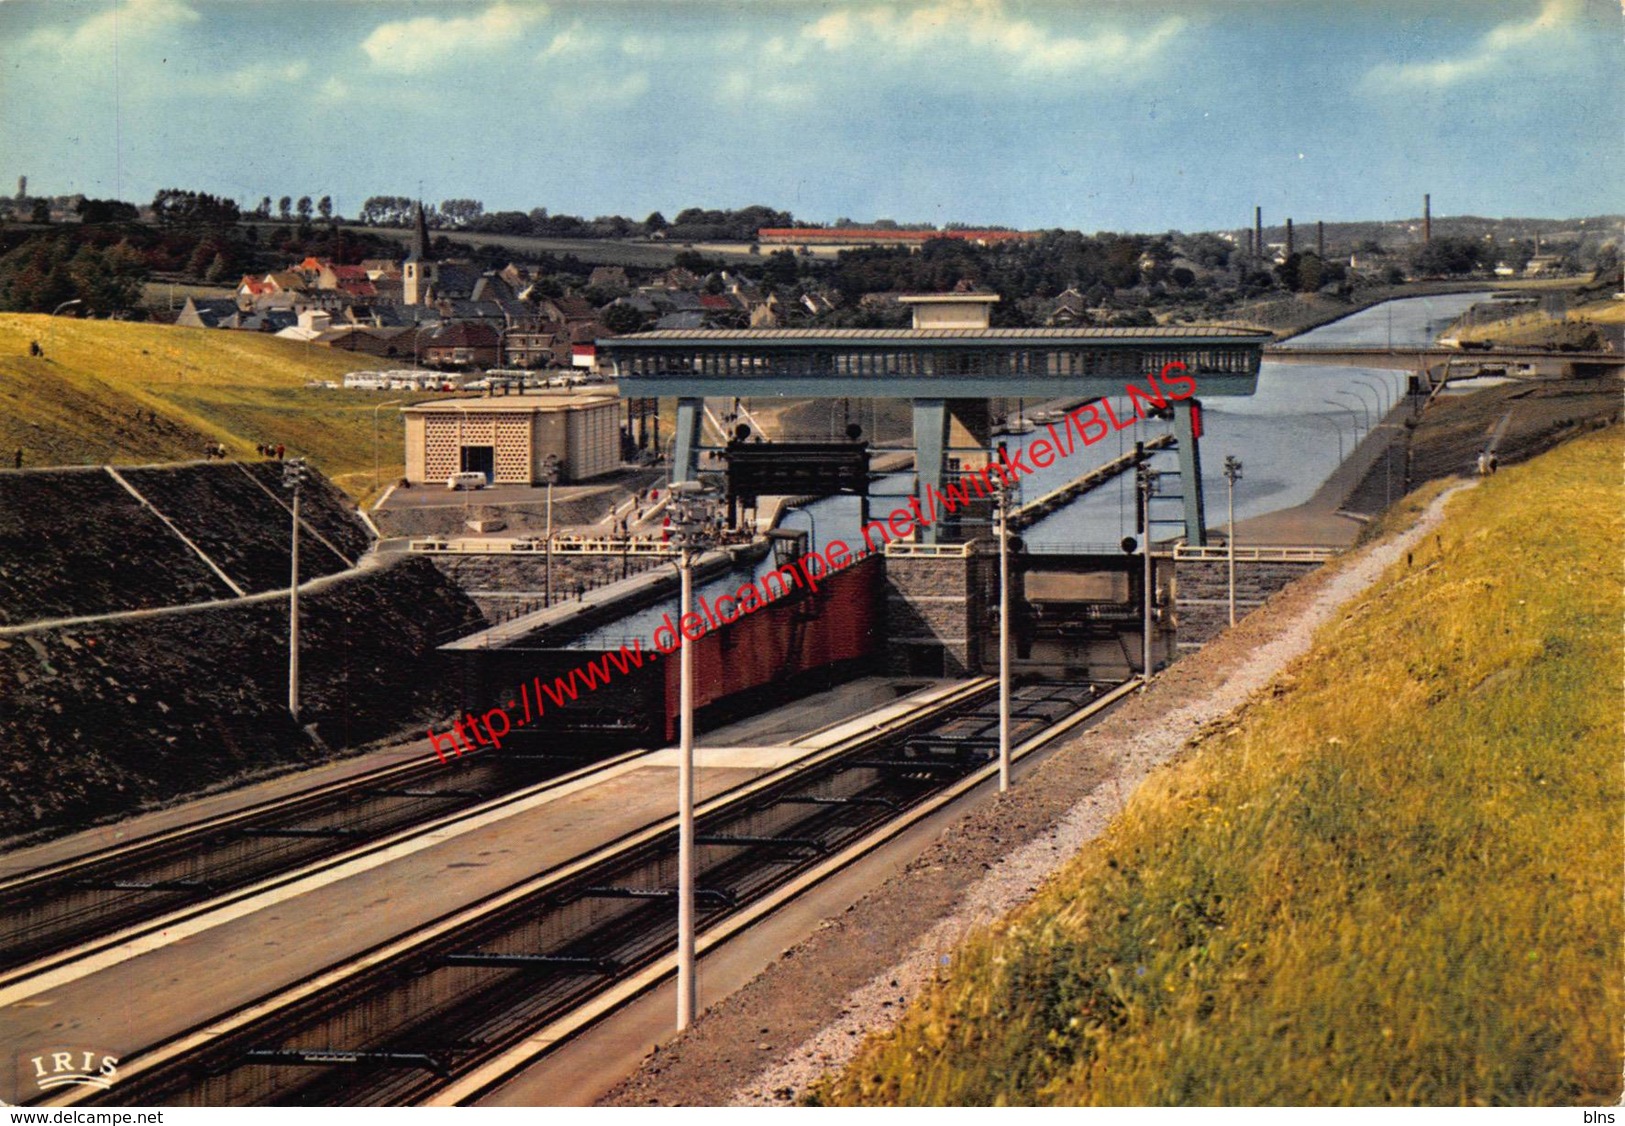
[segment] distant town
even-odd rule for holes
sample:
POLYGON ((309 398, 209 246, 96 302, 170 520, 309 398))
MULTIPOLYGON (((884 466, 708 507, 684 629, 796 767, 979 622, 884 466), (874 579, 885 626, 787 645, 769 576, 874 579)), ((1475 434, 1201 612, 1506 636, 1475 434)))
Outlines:
MULTIPOLYGON (((487 213, 478 200, 450 199, 429 205, 400 195, 368 198, 354 221, 337 214, 331 197, 264 197, 251 209, 207 193, 165 189, 146 205, 73 196, 31 196, 25 176, 0 211, 0 310, 164 322, 186 327, 267 333, 373 358, 378 368, 590 371, 597 338, 653 329, 899 326, 909 319, 899 294, 957 289, 999 293, 994 326, 1132 326, 1225 322, 1292 332, 1389 296, 1486 280, 1571 279, 1612 292, 1621 288, 1616 216, 1557 221, 1430 216, 1366 223, 1270 222, 1214 232, 1141 234, 910 225, 884 220, 814 225, 769 207, 679 211, 674 219, 551 215, 544 209, 487 213)), ((1580 329, 1573 346, 1605 347, 1607 332, 1587 340, 1580 329)))

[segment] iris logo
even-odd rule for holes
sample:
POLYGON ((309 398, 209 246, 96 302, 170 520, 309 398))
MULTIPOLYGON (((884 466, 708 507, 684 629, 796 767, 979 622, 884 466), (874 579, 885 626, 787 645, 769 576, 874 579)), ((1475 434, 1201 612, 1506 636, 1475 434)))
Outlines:
POLYGON ((42 1092, 67 1086, 88 1086, 107 1091, 117 1077, 118 1058, 93 1049, 67 1048, 50 1050, 35 1055, 22 1057, 22 1070, 42 1092))

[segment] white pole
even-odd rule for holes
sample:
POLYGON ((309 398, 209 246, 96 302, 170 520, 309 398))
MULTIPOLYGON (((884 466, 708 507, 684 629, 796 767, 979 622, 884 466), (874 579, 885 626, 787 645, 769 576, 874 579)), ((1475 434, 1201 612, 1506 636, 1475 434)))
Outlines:
POLYGON ((1010 591, 1008 545, 1008 491, 1001 481, 998 498, 999 580, 1000 586, 999 635, 999 792, 1008 792, 1010 785, 1010 707, 1011 685, 1010 652, 1010 591))
MULTIPOLYGON (((680 637, 680 744, 679 777, 678 930, 677 1031, 686 1030, 694 1020, 697 1007, 697 992, 695 980, 694 785, 692 646, 688 639, 680 637)), ((679 621, 689 612, 692 602, 692 574, 690 553, 685 545, 680 558, 681 586, 679 621)))
POLYGON ((1151 679, 1153 666, 1152 644, 1154 571, 1151 550, 1151 505, 1152 477, 1142 464, 1141 477, 1143 497, 1142 538, 1144 599, 1143 604, 1142 691, 1148 687, 1151 679))
POLYGON ((1234 627, 1236 623, 1235 560, 1234 477, 1227 473, 1228 497, 1228 588, 1229 626, 1234 627))
POLYGON ((546 543, 546 553, 544 592, 544 601, 547 606, 551 606, 552 575, 553 571, 552 562, 553 526, 552 522, 553 504, 553 481, 550 477, 547 483, 545 539, 546 543))
POLYGON ((293 493, 289 636, 290 642, 288 689, 288 706, 291 716, 296 722, 299 718, 299 562, 300 488, 296 482, 293 493))

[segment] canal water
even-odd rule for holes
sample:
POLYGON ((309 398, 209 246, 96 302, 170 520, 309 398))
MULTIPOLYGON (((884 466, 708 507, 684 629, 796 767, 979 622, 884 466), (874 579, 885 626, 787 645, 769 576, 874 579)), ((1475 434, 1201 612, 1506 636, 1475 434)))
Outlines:
MULTIPOLYGON (((1405 392, 1407 372, 1348 366, 1283 364, 1264 361, 1253 397, 1203 399, 1204 434, 1200 442, 1208 526, 1218 528, 1226 521, 1223 461, 1230 455, 1244 462, 1243 477, 1236 490, 1236 518, 1240 520, 1299 505, 1309 500, 1374 421, 1405 392)), ((1480 293, 1405 299, 1384 303, 1296 337, 1288 343, 1307 346, 1427 345, 1462 312, 1488 295, 1480 293)), ((1137 532, 1132 473, 1124 475, 1044 518, 1021 533, 1035 550, 1112 546, 1137 532)), ((1020 501, 1032 501, 1133 448, 1133 444, 1170 432, 1170 423, 1143 420, 1022 479, 1020 501)), ((807 531, 819 548, 837 538, 861 550, 859 501, 850 497, 828 497, 790 510, 780 526, 807 531)), ((572 641, 571 648, 597 649, 648 639, 667 614, 678 617, 675 597, 572 641)), ((1154 540, 1171 539, 1183 534, 1177 454, 1169 450, 1154 455, 1153 466, 1164 473, 1153 508, 1154 540)), ((874 481, 869 500, 870 519, 881 519, 909 503, 913 474, 899 472, 874 481)), ((698 591, 714 601, 773 568, 770 559, 699 585, 698 591)), ((1030 434, 1005 436, 1002 440, 1018 448, 1046 435, 1041 425, 1030 434)), ((1130 417, 1126 404, 1113 401, 1118 418, 1130 417)))

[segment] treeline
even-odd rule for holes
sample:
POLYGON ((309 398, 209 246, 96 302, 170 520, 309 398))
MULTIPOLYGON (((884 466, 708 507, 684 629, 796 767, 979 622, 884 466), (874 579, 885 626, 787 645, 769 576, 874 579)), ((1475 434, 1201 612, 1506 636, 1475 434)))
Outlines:
POLYGON ((332 220, 319 226, 307 220, 284 226, 260 226, 254 221, 266 218, 259 208, 245 215, 234 201, 200 192, 168 188, 157 192, 150 207, 152 222, 140 222, 137 206, 123 201, 81 198, 73 207, 81 222, 40 232, 8 228, 0 237, 0 311, 50 312, 66 302, 76 302, 79 315, 128 315, 139 307, 144 283, 155 274, 186 277, 213 284, 233 285, 242 275, 283 268, 289 260, 312 255, 351 265, 370 257, 399 257, 399 243, 385 237, 345 230, 332 220))
MULTIPOLYGON (((791 226, 795 222, 791 213, 757 205, 735 210, 687 208, 670 221, 658 210, 640 221, 620 215, 600 216, 592 219, 566 214, 551 214, 547 208, 486 212, 481 201, 470 199, 451 199, 423 205, 427 225, 431 228, 534 237, 623 239, 660 237, 680 241, 755 241, 759 228, 791 226)), ((357 218, 366 226, 408 227, 414 222, 418 201, 406 196, 374 196, 366 200, 357 218)))

